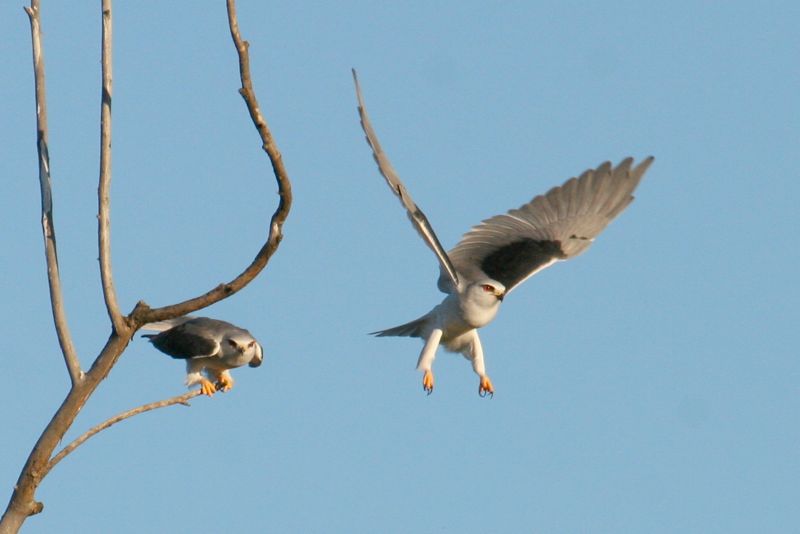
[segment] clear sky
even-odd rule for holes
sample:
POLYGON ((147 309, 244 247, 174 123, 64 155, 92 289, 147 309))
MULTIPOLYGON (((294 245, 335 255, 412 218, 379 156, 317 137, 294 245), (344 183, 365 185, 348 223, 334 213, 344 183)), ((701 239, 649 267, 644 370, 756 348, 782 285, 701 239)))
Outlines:
MULTIPOLYGON (((249 40, 255 88, 293 181, 295 201, 280 249, 264 273, 240 294, 202 313, 247 327, 266 347, 265 365, 236 371, 233 392, 136 417, 98 435, 58 465, 37 491, 45 512, 28 520, 24 532, 343 532, 358 533, 791 532, 800 526, 800 363, 796 343, 800 290, 797 283, 800 120, 800 8, 798 2, 552 2, 257 2, 239 1, 241 33, 249 40), (350 68, 357 67, 374 125, 395 166, 448 249, 471 225, 522 203, 605 159, 657 157, 631 205, 581 258, 547 269, 516 290, 481 336, 496 396, 481 400, 470 366, 460 356, 439 352, 435 393, 426 398, 414 366, 422 344, 416 339, 375 339, 365 334, 416 318, 439 301, 437 265, 379 176, 359 127, 350 68)), ((259 250, 277 200, 273 175, 240 97, 235 52, 228 32, 224 3, 137 1, 115 3, 114 118, 112 208, 113 273, 124 312, 142 298, 155 307, 195 296, 236 275, 259 250)), ((4 0, 0 9, 0 178, 1 325, 5 347, 0 362, 0 499, 4 507, 26 455, 67 391, 68 379, 57 345, 49 309, 40 222, 29 26, 20 3, 4 0)), ((99 2, 45 2, 43 17, 55 213, 68 319, 85 369, 109 335, 96 258, 96 206, 99 99, 99 2)), ((66 441, 122 410, 183 392, 184 367, 137 338, 79 416, 66 441)))

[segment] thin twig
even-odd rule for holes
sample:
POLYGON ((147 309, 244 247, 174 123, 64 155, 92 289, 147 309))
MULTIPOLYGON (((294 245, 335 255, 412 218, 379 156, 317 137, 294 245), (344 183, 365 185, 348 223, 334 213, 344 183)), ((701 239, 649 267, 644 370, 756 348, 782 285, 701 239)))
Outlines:
POLYGON ((178 404, 189 406, 188 400, 200 395, 201 391, 198 389, 167 399, 146 404, 123 412, 95 426, 71 442, 55 455, 49 462, 43 474, 43 477, 48 472, 65 457, 90 438, 109 427, 128 418, 153 410, 178 404))
POLYGON ((101 282, 107 311, 115 331, 120 332, 126 325, 120 312, 114 287, 111 263, 110 236, 110 191, 111 175, 112 89, 113 85, 112 74, 112 21, 111 0, 102 0, 102 48, 101 57, 102 73, 101 112, 100 127, 101 131, 100 154, 100 169, 98 193, 98 241, 101 282))
POLYGON ((291 182, 283 163, 281 154, 277 147, 267 124, 260 110, 252 83, 249 66, 248 42, 242 40, 239 30, 234 0, 227 0, 227 10, 231 35, 238 53, 240 76, 242 86, 239 91, 245 102, 252 120, 262 140, 262 147, 269 156, 278 186, 279 204, 271 219, 267 240, 249 266, 233 280, 225 284, 221 284, 202 295, 176 304, 155 309, 140 301, 128 317, 135 327, 150 322, 168 319, 191 313, 228 297, 237 292, 251 282, 264 268, 282 240, 282 228, 291 208, 292 200, 291 182))
POLYGON ((42 223, 51 305, 56 332, 70 378, 73 386, 82 378, 80 363, 71 336, 66 317, 61 287, 53 212, 49 154, 44 56, 42 48, 39 0, 31 0, 31 7, 24 7, 30 19, 34 67, 37 129, 37 145, 39 165, 39 176, 41 195, 42 223))

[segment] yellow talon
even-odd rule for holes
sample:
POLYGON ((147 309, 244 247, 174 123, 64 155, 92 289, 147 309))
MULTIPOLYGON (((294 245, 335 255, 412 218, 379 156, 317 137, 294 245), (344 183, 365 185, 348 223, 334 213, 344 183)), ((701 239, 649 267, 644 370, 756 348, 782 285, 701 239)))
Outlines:
POLYGON ((432 392, 434 387, 434 377, 432 371, 426 370, 423 377, 423 389, 429 396, 432 392))
POLYGON ((227 372, 220 375, 216 385, 217 389, 225 392, 231 390, 234 384, 234 381, 230 375, 227 372))
POLYGON ((211 382, 203 377, 200 382, 200 389, 201 393, 210 397, 216 392, 216 386, 211 382))
POLYGON ((493 397, 494 389, 490 379, 486 376, 481 376, 479 388, 479 395, 482 397, 488 396, 493 397))

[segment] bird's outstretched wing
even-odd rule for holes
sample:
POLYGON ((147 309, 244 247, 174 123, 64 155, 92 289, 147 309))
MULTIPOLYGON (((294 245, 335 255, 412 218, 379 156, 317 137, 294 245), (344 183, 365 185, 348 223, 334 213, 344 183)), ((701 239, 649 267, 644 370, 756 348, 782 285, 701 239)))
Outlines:
POLYGON ((405 208, 412 223, 420 235, 436 255, 441 265, 442 275, 440 279, 439 288, 446 292, 458 286, 458 275, 452 263, 433 230, 427 218, 415 203, 397 174, 381 146, 368 117, 355 68, 352 72, 355 85, 359 113, 362 127, 365 133, 366 139, 372 150, 374 158, 380 171, 390 188, 398 197, 405 208))
POLYGON ((485 220, 465 234, 462 239, 448 254, 458 272, 471 281, 487 276, 504 284, 507 292, 534 274, 557 261, 574 257, 588 248, 595 237, 621 212, 633 201, 632 194, 654 158, 649 157, 632 168, 633 158, 627 158, 615 167, 608 162, 571 179, 519 208, 485 220))

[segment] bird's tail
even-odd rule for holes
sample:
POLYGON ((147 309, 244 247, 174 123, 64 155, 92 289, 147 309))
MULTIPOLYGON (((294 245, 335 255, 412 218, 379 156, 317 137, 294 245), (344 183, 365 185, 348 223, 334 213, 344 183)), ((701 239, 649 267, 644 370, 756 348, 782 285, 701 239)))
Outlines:
POLYGON ((379 337, 387 337, 391 336, 406 337, 423 337, 423 331, 428 319, 428 315, 426 315, 410 322, 389 329, 373 332, 369 334, 379 337))

